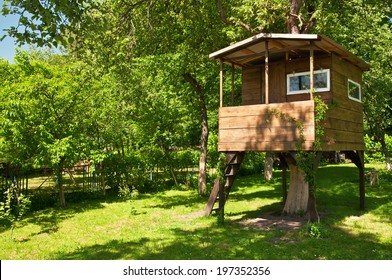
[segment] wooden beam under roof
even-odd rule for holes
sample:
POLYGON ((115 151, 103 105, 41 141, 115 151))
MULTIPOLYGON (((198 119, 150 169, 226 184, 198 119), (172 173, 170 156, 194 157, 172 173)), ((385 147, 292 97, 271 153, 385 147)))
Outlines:
POLYGON ((222 49, 210 54, 209 57, 215 59, 227 56, 239 50, 266 40, 277 40, 281 39, 288 40, 319 40, 320 36, 316 34, 297 34, 275 33, 261 33, 244 40, 243 40, 232 45, 222 49))
MULTIPOLYGON (((242 64, 244 64, 257 58, 263 57, 266 55, 266 51, 264 51, 264 52, 241 56, 237 57, 232 57, 228 59, 237 61, 237 63, 242 64)), ((304 45, 299 46, 293 47, 295 46, 290 46, 280 49, 274 50, 276 49, 271 49, 269 50, 269 54, 282 53, 286 53, 284 52, 291 51, 301 49, 306 49, 310 47, 309 43, 304 45)))
MULTIPOLYGON (((223 58, 225 62, 230 64, 233 63, 238 67, 242 67, 241 62, 238 61, 238 57, 229 57, 239 51, 252 52, 249 47, 261 44, 262 45, 265 40, 268 40, 271 45, 270 51, 271 55, 275 50, 272 46, 273 45, 279 48, 279 44, 283 46, 279 49, 282 51, 287 47, 282 47, 286 45, 292 49, 288 50, 292 52, 299 48, 303 42, 313 41, 315 44, 315 49, 318 49, 328 53, 334 53, 355 65, 364 71, 369 70, 370 65, 352 53, 351 53, 343 47, 326 36, 314 34, 293 34, 271 33, 261 33, 227 47, 210 54, 209 57, 213 59, 219 59, 223 58)), ((263 52, 259 52, 256 57, 262 56, 263 52)), ((245 57, 241 59, 252 59, 252 57, 245 57)), ((244 63, 250 62, 248 60, 244 63)), ((249 55, 254 55, 250 53, 249 55)))

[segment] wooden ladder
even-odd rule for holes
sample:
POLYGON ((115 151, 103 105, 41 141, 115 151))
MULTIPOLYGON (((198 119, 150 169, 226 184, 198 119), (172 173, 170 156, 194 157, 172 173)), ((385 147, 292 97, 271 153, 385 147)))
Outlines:
POLYGON ((216 179, 207 204, 205 211, 205 215, 208 216, 214 211, 218 211, 223 210, 225 204, 227 200, 232 186, 238 173, 239 169, 244 157, 244 152, 226 152, 226 161, 227 163, 224 171, 224 175, 226 179, 224 184, 220 183, 219 179, 216 179), (214 208, 214 206, 218 201, 218 206, 214 208))

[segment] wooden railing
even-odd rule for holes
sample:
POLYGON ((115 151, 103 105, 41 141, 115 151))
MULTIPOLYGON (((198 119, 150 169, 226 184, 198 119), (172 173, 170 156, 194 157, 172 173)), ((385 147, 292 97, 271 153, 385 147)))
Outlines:
POLYGON ((219 151, 289 151, 296 150, 298 144, 301 143, 301 148, 305 150, 312 150, 315 138, 314 111, 314 100, 306 101, 253 105, 230 107, 221 107, 219 110, 219 140, 218 147, 219 151), (299 140, 302 137, 304 141, 299 140))

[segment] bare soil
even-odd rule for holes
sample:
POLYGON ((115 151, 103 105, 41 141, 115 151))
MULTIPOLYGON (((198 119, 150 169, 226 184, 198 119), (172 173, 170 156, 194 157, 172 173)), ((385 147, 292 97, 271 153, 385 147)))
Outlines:
POLYGON ((254 219, 249 219, 244 221, 238 222, 244 226, 262 230, 277 229, 284 229, 297 230, 302 228, 307 222, 306 217, 292 216, 283 216, 279 213, 274 212, 272 213, 265 213, 260 216, 254 219))

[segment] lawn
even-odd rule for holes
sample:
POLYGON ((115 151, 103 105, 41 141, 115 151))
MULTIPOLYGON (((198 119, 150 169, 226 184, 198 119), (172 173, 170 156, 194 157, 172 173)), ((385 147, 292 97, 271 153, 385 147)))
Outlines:
MULTIPOLYGON (((226 206, 226 216, 224 225, 218 225, 216 217, 201 217, 196 214, 205 207, 207 198, 198 196, 195 190, 172 190, 155 194, 141 194, 126 198, 116 198, 96 199, 68 205, 66 209, 50 208, 33 212, 19 222, 14 232, 14 239, 10 241, 10 228, 0 225, 1 259, 185 259, 374 259, 392 259, 392 177, 390 173, 380 171, 380 185, 371 188, 366 184, 366 212, 359 211, 357 168, 352 164, 319 167, 317 182, 317 202, 322 224, 311 227, 305 222, 298 228, 274 227, 257 227, 258 217, 282 210, 280 171, 275 171, 273 183, 264 183, 261 175, 238 178, 226 206)), ((375 165, 366 168, 383 168, 375 165)))

